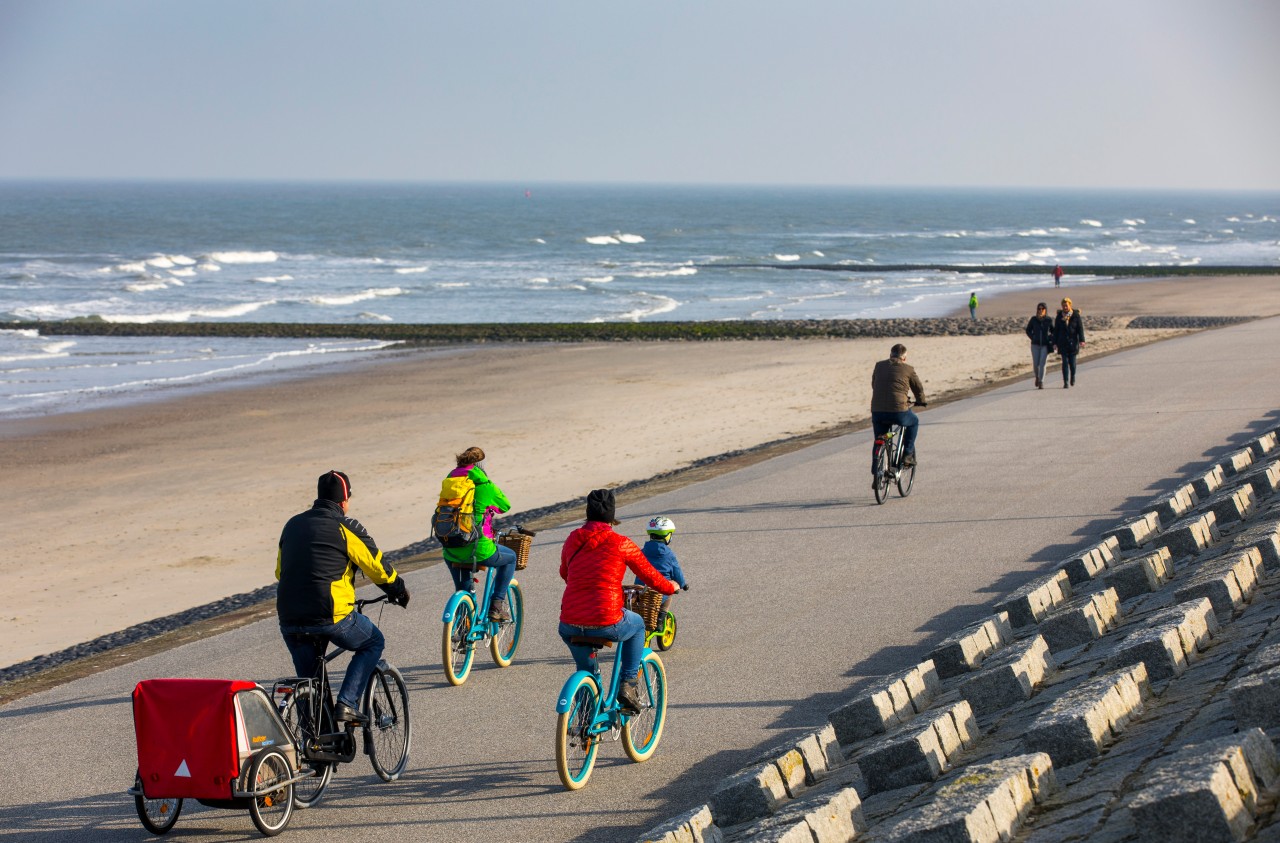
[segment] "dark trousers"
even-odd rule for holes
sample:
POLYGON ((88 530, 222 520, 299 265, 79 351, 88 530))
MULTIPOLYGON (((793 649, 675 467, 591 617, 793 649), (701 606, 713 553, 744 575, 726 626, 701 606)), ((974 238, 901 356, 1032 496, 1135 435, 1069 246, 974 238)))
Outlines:
POLYGON ((1064 351, 1061 353, 1062 363, 1062 370, 1064 385, 1074 383, 1076 372, 1076 364, 1077 352, 1070 352, 1064 351))
POLYGON ((913 454, 915 450, 915 442, 918 430, 918 416, 910 410, 899 412, 872 412, 873 432, 878 437, 886 433, 893 424, 901 425, 904 429, 904 454, 913 454))

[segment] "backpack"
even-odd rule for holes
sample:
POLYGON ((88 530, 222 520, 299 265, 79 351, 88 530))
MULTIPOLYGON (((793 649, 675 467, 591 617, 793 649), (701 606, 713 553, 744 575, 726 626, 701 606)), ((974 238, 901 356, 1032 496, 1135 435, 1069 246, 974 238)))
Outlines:
POLYGON ((445 548, 463 548, 476 541, 480 535, 480 525, 475 517, 474 500, 476 488, 474 482, 467 476, 445 477, 442 485, 439 499, 431 520, 432 533, 445 548))

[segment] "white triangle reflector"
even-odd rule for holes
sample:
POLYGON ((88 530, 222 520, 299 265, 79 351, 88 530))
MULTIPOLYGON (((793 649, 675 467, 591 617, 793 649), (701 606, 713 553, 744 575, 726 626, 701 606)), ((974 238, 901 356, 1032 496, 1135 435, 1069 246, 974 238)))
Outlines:
POLYGON ((174 774, 175 777, 191 777, 191 775, 186 760, 184 759, 174 774))

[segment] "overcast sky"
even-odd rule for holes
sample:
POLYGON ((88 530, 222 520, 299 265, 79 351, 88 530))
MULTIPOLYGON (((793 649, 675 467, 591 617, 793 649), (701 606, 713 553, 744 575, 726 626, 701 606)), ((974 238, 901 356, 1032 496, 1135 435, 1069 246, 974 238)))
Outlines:
POLYGON ((1280 190, 1280 3, 1273 0, 1106 0, 1102 2, 907 0, 608 2, 429 0, 346 2, 247 0, 0 0, 0 178, 77 178, 685 182, 856 185, 1128 187, 1280 190))

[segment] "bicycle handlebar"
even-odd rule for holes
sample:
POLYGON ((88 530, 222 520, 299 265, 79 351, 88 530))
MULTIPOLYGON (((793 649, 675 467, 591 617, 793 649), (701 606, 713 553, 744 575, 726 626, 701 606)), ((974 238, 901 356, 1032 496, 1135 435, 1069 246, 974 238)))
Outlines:
POLYGON ((370 605, 388 601, 391 596, 384 594, 378 597, 363 599, 357 599, 355 602, 355 611, 363 613, 364 607, 370 605))

